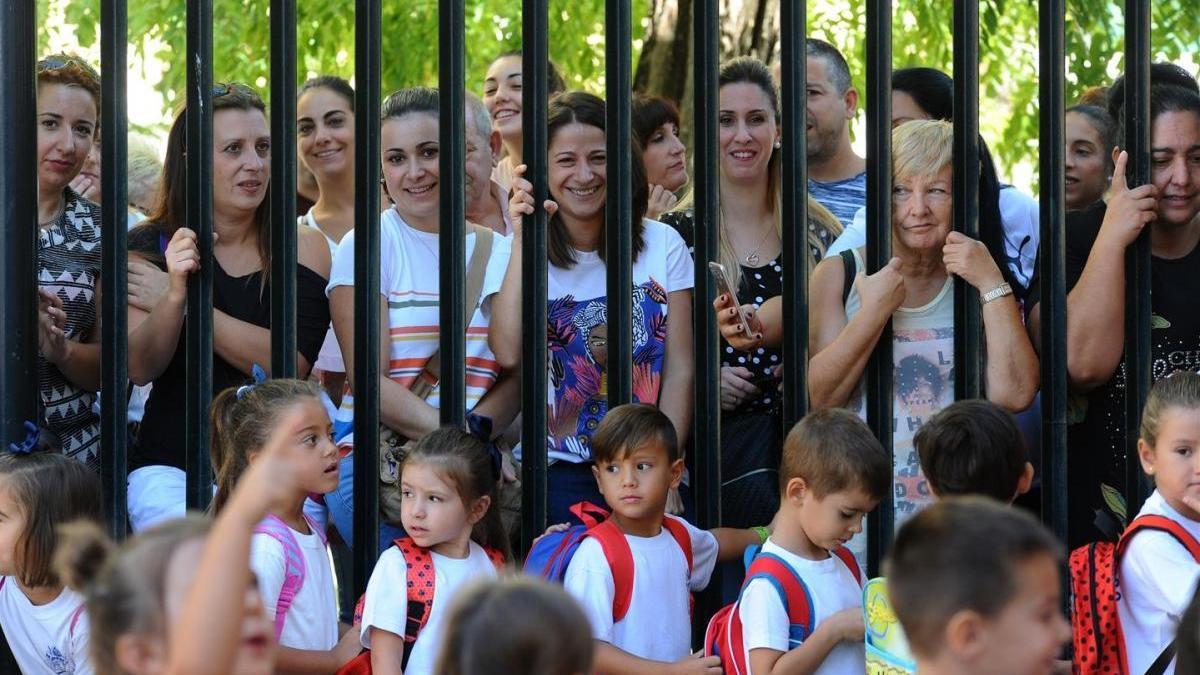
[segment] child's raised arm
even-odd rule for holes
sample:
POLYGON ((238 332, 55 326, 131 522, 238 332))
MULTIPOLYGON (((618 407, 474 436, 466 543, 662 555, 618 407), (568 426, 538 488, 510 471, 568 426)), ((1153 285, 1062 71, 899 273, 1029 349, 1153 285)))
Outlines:
POLYGON ((756 529, 716 528, 708 531, 715 537, 718 545, 717 560, 723 562, 734 560, 741 560, 747 547, 762 545, 764 539, 756 529))
POLYGON ((264 448, 261 457, 250 466, 234 491, 229 502, 215 522, 204 548, 194 583, 187 594, 176 629, 171 634, 167 675, 224 675, 232 669, 239 645, 246 593, 251 584, 250 545, 254 528, 271 509, 290 500, 300 486, 297 455, 292 438, 307 426, 307 419, 300 410, 292 410, 281 419, 264 448))

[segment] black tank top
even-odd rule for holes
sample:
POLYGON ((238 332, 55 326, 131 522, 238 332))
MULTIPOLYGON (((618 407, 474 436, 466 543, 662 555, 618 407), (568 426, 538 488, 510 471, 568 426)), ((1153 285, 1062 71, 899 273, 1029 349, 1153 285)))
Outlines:
MULTIPOLYGON (((152 464, 184 468, 186 441, 184 414, 188 386, 185 346, 186 318, 172 360, 162 374, 154 380, 137 440, 129 455, 129 471, 152 464)), ((213 307, 234 318, 265 328, 270 328, 270 281, 262 285, 262 270, 240 277, 229 276, 214 258, 213 307)), ((326 280, 309 268, 297 265, 297 349, 310 364, 315 362, 330 321, 328 303, 325 293, 326 280)), ((144 254, 162 269, 160 237, 157 230, 143 225, 130 233, 130 250, 144 254)), ((212 386, 214 396, 225 388, 243 385, 250 377, 214 353, 212 386)))

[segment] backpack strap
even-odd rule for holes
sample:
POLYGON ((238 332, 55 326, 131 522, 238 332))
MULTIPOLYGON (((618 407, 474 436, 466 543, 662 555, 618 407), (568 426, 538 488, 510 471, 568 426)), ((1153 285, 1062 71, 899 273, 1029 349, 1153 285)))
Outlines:
POLYGON ((862 574, 857 562, 852 553, 845 546, 840 546, 831 552, 847 566, 861 589, 863 585, 862 574))
POLYGON ((394 544, 402 553, 406 564, 407 602, 407 619, 403 639, 405 643, 401 669, 407 669, 407 665, 413 646, 421 631, 428 622, 436 589, 436 581, 432 558, 428 550, 419 546, 409 537, 394 539, 394 544))
POLYGON ((857 264, 852 250, 842 250, 839 255, 842 259, 844 268, 844 287, 842 293, 842 299, 843 307, 847 306, 846 305, 857 274, 857 264))
POLYGON ((286 621, 286 616, 296 596, 302 588, 306 572, 304 556, 292 531, 281 519, 269 513, 254 529, 254 534, 265 534, 280 543, 284 550, 285 558, 285 568, 284 581, 277 600, 275 612, 275 635, 277 640, 281 637, 286 621))
POLYGON ((683 552, 687 563, 689 581, 693 570, 693 549, 691 537, 685 525, 680 521, 665 515, 662 525, 670 534, 675 540, 683 552))
MULTIPOLYGON (((1117 564, 1135 535, 1142 531, 1151 530, 1164 532, 1170 535, 1188 551, 1196 561, 1200 563, 1200 543, 1181 525, 1173 519, 1156 515, 1144 515, 1136 518, 1131 522, 1117 543, 1115 557, 1117 564)), ((1145 675, 1163 675, 1175 657, 1175 641, 1171 640, 1147 670, 1145 675)))
POLYGON ((621 621, 627 613, 631 601, 634 577, 634 564, 631 550, 624 534, 612 520, 605 520, 587 530, 587 534, 598 542, 613 574, 614 585, 613 618, 614 623, 621 621))
POLYGON ((489 547, 484 547, 483 550, 498 571, 503 570, 507 562, 506 556, 501 550, 489 547))
POLYGON ((583 525, 589 529, 608 519, 610 512, 602 507, 585 500, 577 503, 569 507, 569 511, 578 518, 583 525))
POLYGON ((69 629, 68 636, 69 634, 69 639, 73 640, 76 628, 77 625, 86 608, 86 603, 81 603, 72 613, 70 616, 69 629))
POLYGON ((812 597, 806 585, 793 568, 777 555, 770 553, 759 553, 751 564, 742 587, 742 593, 754 579, 763 579, 771 583, 777 592, 788 614, 790 648, 802 642, 813 633, 814 611, 812 597))

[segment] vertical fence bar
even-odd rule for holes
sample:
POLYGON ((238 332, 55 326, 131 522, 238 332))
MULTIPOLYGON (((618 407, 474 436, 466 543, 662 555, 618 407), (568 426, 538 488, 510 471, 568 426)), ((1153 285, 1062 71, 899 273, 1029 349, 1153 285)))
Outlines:
POLYGON ((187 297, 186 340, 187 368, 186 416, 187 443, 185 464, 187 477, 187 506, 191 509, 205 509, 211 498, 212 470, 209 458, 209 436, 208 411, 212 396, 213 330, 213 308, 212 137, 212 0, 188 0, 186 65, 187 75, 186 127, 187 169, 186 174, 187 226, 196 233, 201 257, 200 269, 189 277, 187 297))
POLYGON ((693 15, 694 68, 693 72, 694 224, 695 274, 694 278, 695 406, 693 445, 697 485, 705 488, 694 491, 698 525, 710 528, 721 524, 721 498, 719 370, 720 355, 715 315, 710 308, 718 290, 706 266, 718 257, 719 198, 718 125, 719 10, 717 0, 694 0, 693 15))
MULTIPOLYGON (((979 239, 979 131, 978 122, 979 2, 955 2, 954 7, 953 48, 954 55, 953 196, 954 229, 973 239, 979 239)), ((983 392, 981 375, 982 353, 981 347, 982 321, 978 291, 963 279, 955 279, 954 294, 955 325, 954 338, 955 360, 955 400, 981 397, 983 392)))
POLYGON ((1065 63, 1064 30, 1065 0, 1042 0, 1039 4, 1039 43, 1040 157, 1039 174, 1041 246, 1039 271, 1042 295, 1040 300, 1042 441, 1041 463, 1043 520, 1050 526, 1061 541, 1067 541, 1067 370, 1065 257, 1064 138, 1065 63))
MULTIPOLYGON (((1127 518, 1132 518, 1139 510, 1146 496, 1147 486, 1142 476, 1137 450, 1141 410, 1148 394, 1152 378, 1151 307, 1151 253, 1150 228, 1144 228, 1133 246, 1127 249, 1126 266, 1125 365, 1126 371, 1125 404, 1125 493, 1127 518)), ((1125 149, 1128 153, 1127 180, 1131 188, 1150 182, 1150 8, 1149 3, 1137 0, 1126 0, 1125 5, 1125 80, 1123 109, 1125 136, 1125 149)))
MULTIPOLYGON (((890 0, 869 0, 866 11, 867 117, 867 216, 868 228, 866 265, 869 273, 875 273, 891 260, 891 189, 892 183, 891 132, 892 9, 890 0)), ((866 381, 867 421, 890 458, 893 453, 893 368, 891 323, 890 319, 880 336, 867 368, 866 381)), ((894 504, 895 493, 894 488, 884 498, 868 523, 868 570, 871 575, 880 574, 880 564, 893 536, 894 504)))
POLYGON ((806 135, 797 131, 805 128, 806 110, 806 3, 802 0, 783 0, 781 5, 782 111, 782 173, 783 271, 783 293, 784 331, 782 348, 783 363, 787 364, 784 380, 783 419, 785 433, 802 418, 808 407, 807 385, 808 333, 808 270, 810 255, 808 250, 807 179, 806 135))
POLYGON ((354 539, 356 546, 353 568, 353 582, 356 596, 364 592, 379 551, 379 485, 378 474, 380 343, 380 275, 379 190, 381 170, 379 127, 381 76, 381 0, 355 0, 355 106, 356 114, 355 191, 355 275, 354 388, 354 539))
MULTIPOLYGON (((548 291, 547 217, 543 209, 535 208, 534 213, 525 219, 522 228, 522 313, 524 345, 522 363, 522 550, 528 551, 533 541, 547 526, 547 344, 546 335, 548 291)), ((523 89, 522 96, 523 156, 527 169, 525 176, 533 185, 534 204, 541 205, 548 197, 547 163, 548 45, 548 0, 522 0, 522 57, 523 89)))
POLYGON ((296 0, 271 0, 270 13, 271 85, 271 133, 272 137, 271 202, 271 244, 272 248, 271 291, 271 372, 273 377, 296 377, 297 373, 297 271, 296 168, 296 0))
MULTIPOLYGON (((37 237, 37 219, 36 114, 30 107, 36 96, 35 60, 36 30, 36 4, 31 1, 6 3, 0 18, 0 71, 7 94, 0 103, 0 249, 3 288, 0 292, 0 316, 4 316, 5 326, 0 332, 0 421, 0 443, 19 442, 25 436, 24 421, 39 422, 37 366, 37 289, 36 285, 37 237)), ((19 672, 6 639, 0 642, 0 669, 4 672, 19 672)))
POLYGON ((128 341, 127 336, 127 130, 127 9, 125 0, 101 0, 101 102, 102 176, 101 221, 104 226, 102 240, 102 358, 101 470, 110 536, 119 541, 127 531, 127 449, 128 445, 127 390, 128 341))
POLYGON ((606 131, 607 149, 606 212, 607 330, 607 391, 609 408, 629 402, 632 398, 632 253, 631 109, 632 79, 631 13, 630 0, 606 0, 606 131))
POLYGON ((464 194, 465 148, 464 96, 465 64, 464 27, 465 21, 463 0, 439 0, 438 7, 440 118, 439 122, 440 208, 439 264, 440 288, 439 292, 441 373, 440 384, 440 417, 443 424, 460 426, 464 423, 466 402, 465 383, 465 333, 467 326, 464 322, 465 266, 465 203, 464 194))

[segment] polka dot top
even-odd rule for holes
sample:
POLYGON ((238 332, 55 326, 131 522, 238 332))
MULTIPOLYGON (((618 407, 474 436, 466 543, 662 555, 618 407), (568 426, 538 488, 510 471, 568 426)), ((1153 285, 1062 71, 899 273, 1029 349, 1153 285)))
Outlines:
MULTIPOLYGON (((782 363, 782 349, 760 347, 749 353, 736 350, 721 338, 721 366, 743 367, 751 371, 752 379, 761 392, 758 397, 744 401, 732 414, 748 412, 770 412, 778 408, 782 397, 778 389, 779 379, 774 376, 773 369, 782 363)), ((769 298, 782 294, 782 258, 778 257, 761 267, 749 267, 742 265, 742 282, 737 292, 739 304, 751 304, 757 308, 769 298)))

